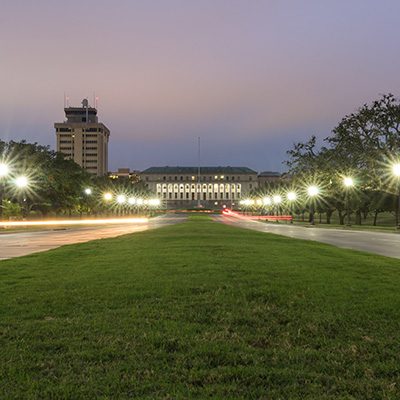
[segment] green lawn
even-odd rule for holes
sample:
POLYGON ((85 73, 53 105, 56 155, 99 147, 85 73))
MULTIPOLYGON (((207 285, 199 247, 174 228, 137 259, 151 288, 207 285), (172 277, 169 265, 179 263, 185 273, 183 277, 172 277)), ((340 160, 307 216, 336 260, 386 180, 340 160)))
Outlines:
POLYGON ((217 224, 202 216, 174 226, 115 238, 68 246, 38 254, 0 262, 0 349, 1 361, 0 379, 3 399, 108 399, 149 398, 282 399, 398 399, 400 395, 400 265, 399 260, 338 248, 323 244, 298 240, 217 224))

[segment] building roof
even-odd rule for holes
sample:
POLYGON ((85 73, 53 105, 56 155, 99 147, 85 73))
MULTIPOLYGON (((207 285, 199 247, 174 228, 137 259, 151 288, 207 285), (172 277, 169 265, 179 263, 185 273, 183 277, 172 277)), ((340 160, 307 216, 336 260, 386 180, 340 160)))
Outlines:
POLYGON ((257 176, 262 177, 280 177, 281 175, 282 174, 278 172, 268 171, 264 171, 262 172, 257 176))
MULTIPOLYGON (((164 167, 151 167, 141 172, 143 174, 191 174, 196 175, 198 172, 198 167, 174 167, 166 166, 164 167)), ((257 174, 257 172, 250 169, 246 167, 222 167, 200 167, 200 173, 203 174, 257 174)))

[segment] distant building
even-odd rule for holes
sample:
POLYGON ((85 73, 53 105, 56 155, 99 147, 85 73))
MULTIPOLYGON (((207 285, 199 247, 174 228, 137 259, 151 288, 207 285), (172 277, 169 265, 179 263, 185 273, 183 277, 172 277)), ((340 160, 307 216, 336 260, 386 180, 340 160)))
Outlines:
POLYGON ((199 203, 204 207, 219 207, 226 206, 232 208, 237 207, 239 201, 242 197, 246 196, 249 191, 257 186, 257 172, 245 167, 200 167, 200 182, 197 167, 166 167, 152 167, 141 172, 141 178, 150 190, 157 194, 160 199, 166 201, 168 208, 175 208, 194 207, 199 203))
POLYGON ((97 112, 96 108, 89 107, 88 100, 84 99, 82 102, 82 107, 69 107, 64 109, 67 121, 60 123, 55 123, 54 126, 56 130, 57 140, 57 151, 61 152, 94 175, 100 176, 107 175, 108 169, 108 145, 110 133, 109 129, 102 123, 98 122, 97 112))
POLYGON ((265 185, 269 183, 280 181, 282 178, 282 176, 279 172, 265 171, 258 174, 258 185, 261 186, 265 185))
POLYGON ((135 170, 131 172, 129 168, 120 168, 119 167, 118 172, 110 172, 109 174, 110 178, 115 179, 123 178, 131 180, 133 182, 138 182, 140 179, 140 171, 135 170))

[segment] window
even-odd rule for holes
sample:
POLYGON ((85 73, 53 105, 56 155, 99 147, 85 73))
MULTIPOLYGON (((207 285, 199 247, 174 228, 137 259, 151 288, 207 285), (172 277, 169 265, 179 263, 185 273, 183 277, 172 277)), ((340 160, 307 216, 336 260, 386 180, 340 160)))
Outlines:
POLYGON ((97 144, 97 140, 86 140, 86 144, 97 144))
POLYGON ((69 134, 60 134, 60 137, 71 138, 71 135, 69 134))
MULTIPOLYGON (((59 132, 71 132, 71 129, 69 128, 59 128, 59 132)), ((59 135, 62 136, 70 136, 68 135, 59 135)))
POLYGON ((70 144, 73 142, 70 140, 60 140, 60 144, 70 144))
POLYGON ((72 147, 60 147, 60 150, 72 150, 72 147))
POLYGON ((86 163, 97 163, 97 160, 86 160, 86 163))
POLYGON ((87 157, 97 157, 97 153, 88 153, 84 155, 87 157))

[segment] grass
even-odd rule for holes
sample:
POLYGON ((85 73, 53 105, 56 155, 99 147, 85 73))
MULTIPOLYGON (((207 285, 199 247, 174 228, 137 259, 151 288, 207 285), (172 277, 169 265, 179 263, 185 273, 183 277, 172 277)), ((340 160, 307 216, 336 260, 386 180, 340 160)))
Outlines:
POLYGON ((83 399, 173 398, 260 399, 399 399, 400 352, 399 331, 400 327, 399 260, 334 247, 320 243, 304 241, 211 223, 197 215, 183 224, 114 238, 67 246, 46 252, 0 262, 0 322, 1 385, 4 399, 83 399))

